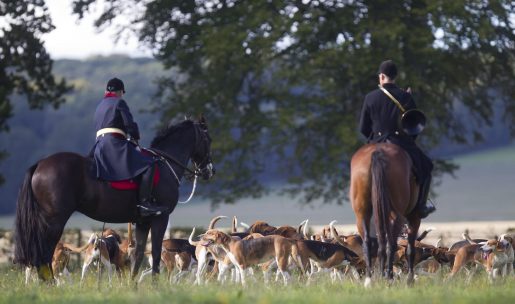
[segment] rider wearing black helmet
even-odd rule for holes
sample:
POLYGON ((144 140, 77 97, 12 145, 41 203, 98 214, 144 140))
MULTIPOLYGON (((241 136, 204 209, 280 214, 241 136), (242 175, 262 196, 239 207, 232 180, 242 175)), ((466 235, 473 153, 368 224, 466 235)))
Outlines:
POLYGON ((411 136, 407 134, 399 127, 400 115, 399 107, 388 94, 398 101, 405 110, 415 109, 416 106, 410 93, 399 88, 395 83, 395 79, 397 75, 397 68, 393 61, 388 60, 381 63, 378 73, 379 85, 381 87, 373 91, 366 95, 361 114, 359 129, 362 134, 371 142, 375 143, 382 142, 390 142, 400 146, 410 155, 415 169, 414 173, 420 188, 416 209, 420 217, 424 218, 437 209, 432 205, 426 205, 431 181, 431 172, 433 168, 433 164, 430 158, 424 154, 422 150, 417 146, 415 140, 416 136, 411 136))
POLYGON ((154 161, 152 157, 142 154, 137 142, 140 138, 138 126, 135 122, 127 104, 123 98, 125 91, 124 83, 119 78, 113 78, 108 81, 104 97, 97 106, 94 117, 96 133, 96 142, 93 148, 93 154, 96 165, 96 178, 109 181, 129 180, 141 174, 138 210, 140 216, 159 215, 164 211, 163 207, 154 206, 152 196, 154 161))

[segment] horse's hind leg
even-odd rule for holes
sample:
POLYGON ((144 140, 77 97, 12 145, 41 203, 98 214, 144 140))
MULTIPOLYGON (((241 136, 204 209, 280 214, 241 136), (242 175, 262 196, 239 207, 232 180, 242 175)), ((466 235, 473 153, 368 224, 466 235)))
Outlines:
POLYGON ((143 223, 136 223, 136 247, 135 260, 133 268, 131 271, 131 279, 134 281, 138 273, 140 267, 143 260, 145 248, 147 241, 150 228, 150 223, 147 222, 143 223))
POLYGON ((387 266, 385 275, 387 280, 393 280, 394 274, 393 269, 393 265, 394 259, 397 249, 397 237, 399 234, 402 227, 397 217, 391 224, 390 230, 387 235, 387 266))
POLYGON ((415 218, 413 219, 409 219, 408 240, 407 252, 408 264, 408 279, 407 281, 408 285, 412 285, 414 282, 414 270, 415 248, 415 240, 416 240, 420 224, 420 218, 415 218))
POLYGON ((375 277, 380 277, 382 276, 387 277, 387 269, 385 265, 387 258, 387 253, 389 248, 388 239, 389 237, 387 232, 381 233, 382 229, 377 227, 381 227, 381 222, 378 221, 379 215, 374 216, 375 220, 376 219, 375 223, 377 240, 378 244, 377 251, 377 259, 379 263, 379 268, 378 273, 375 277))
POLYGON ((152 222, 151 229, 152 253, 153 262, 152 263, 152 272, 154 279, 158 279, 156 275, 160 273, 160 263, 161 259, 162 243, 168 222, 168 213, 155 218, 152 222))
POLYGON ((356 213, 357 219, 357 225, 359 232, 363 239, 363 256, 365 260, 366 266, 366 273, 365 284, 364 282, 365 287, 370 287, 371 283, 372 266, 372 256, 371 252, 372 248, 372 242, 370 236, 370 214, 366 218, 356 213))

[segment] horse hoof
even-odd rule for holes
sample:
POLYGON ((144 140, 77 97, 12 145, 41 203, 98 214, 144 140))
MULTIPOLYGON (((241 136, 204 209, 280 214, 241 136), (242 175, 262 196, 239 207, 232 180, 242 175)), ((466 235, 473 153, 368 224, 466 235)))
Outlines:
POLYGON ((370 277, 368 277, 365 279, 364 286, 366 288, 370 288, 372 283, 372 281, 370 277))

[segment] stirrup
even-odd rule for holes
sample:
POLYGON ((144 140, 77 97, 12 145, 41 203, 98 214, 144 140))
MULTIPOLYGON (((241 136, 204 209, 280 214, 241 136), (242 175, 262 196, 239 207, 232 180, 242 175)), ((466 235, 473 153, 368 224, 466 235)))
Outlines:
POLYGON ((165 207, 157 206, 153 206, 137 205, 139 215, 142 217, 155 216, 157 216, 162 214, 168 209, 165 207))
POLYGON ((435 211, 436 211, 436 207, 432 204, 430 205, 425 205, 423 206, 419 209, 418 213, 421 219, 426 218, 427 216, 435 211))

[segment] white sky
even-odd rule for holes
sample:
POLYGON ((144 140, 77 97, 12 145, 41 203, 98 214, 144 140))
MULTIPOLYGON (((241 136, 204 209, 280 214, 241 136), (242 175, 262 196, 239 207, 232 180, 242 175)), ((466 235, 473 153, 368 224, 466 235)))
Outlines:
POLYGON ((113 30, 108 29, 100 33, 94 28, 93 23, 94 18, 90 15, 86 15, 79 23, 76 15, 72 15, 71 0, 46 0, 55 28, 52 32, 41 37, 44 42, 47 50, 53 59, 84 59, 96 55, 126 54, 132 57, 151 56, 149 51, 138 47, 138 43, 135 38, 128 41, 120 40, 116 45, 114 42, 113 30))

